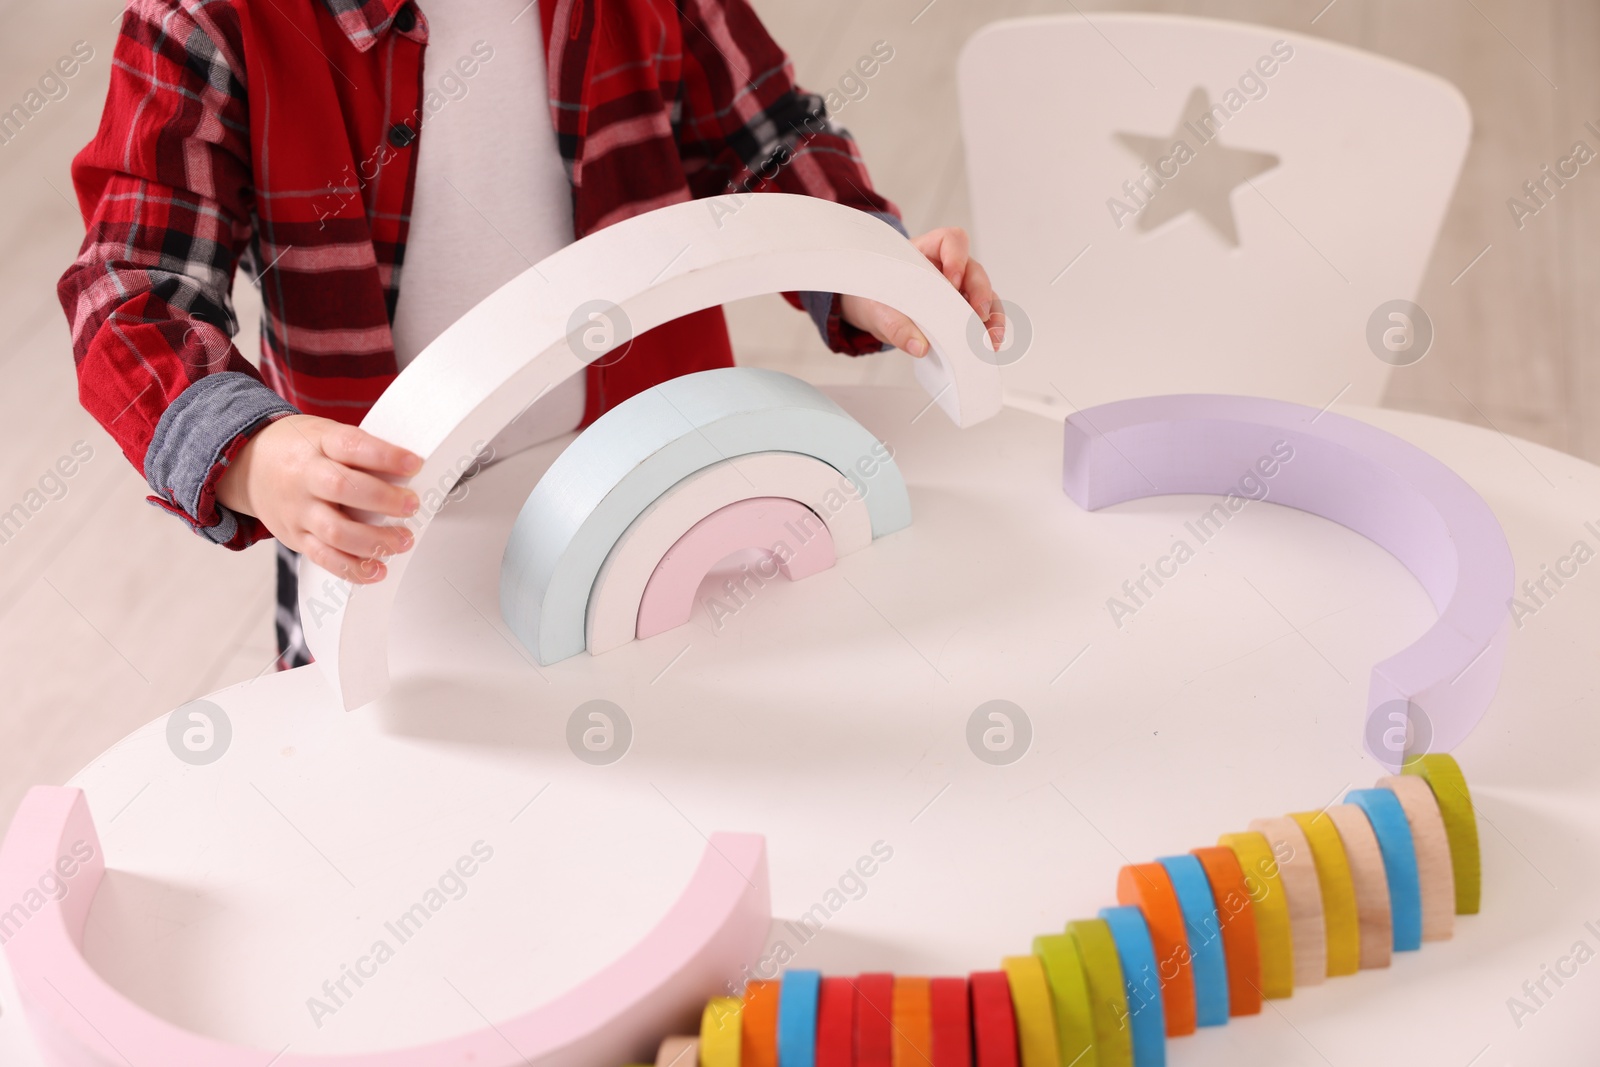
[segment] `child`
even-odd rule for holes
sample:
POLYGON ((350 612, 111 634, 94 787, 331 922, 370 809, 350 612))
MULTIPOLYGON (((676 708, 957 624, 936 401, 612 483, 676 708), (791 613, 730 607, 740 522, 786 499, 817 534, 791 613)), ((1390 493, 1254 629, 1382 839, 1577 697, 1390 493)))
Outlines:
MULTIPOLYGON (((506 281, 576 238, 659 206, 726 193, 773 190, 819 196, 866 211, 904 231, 892 205, 874 192, 851 137, 828 121, 822 100, 794 86, 790 64, 744 0, 428 0, 426 13, 412 0, 132 0, 123 20, 100 130, 73 162, 73 179, 89 234, 57 289, 71 326, 82 402, 144 473, 157 503, 208 539, 238 550, 268 535, 279 540, 278 636, 283 668, 307 662, 297 616, 295 552, 356 583, 382 579, 384 557, 411 547, 405 526, 361 523, 350 509, 403 518, 417 511, 417 494, 390 481, 416 472, 421 460, 355 426, 403 366, 460 315, 506 281), (236 265, 257 281, 264 302, 260 372, 231 344, 238 327, 229 298, 236 265)), ((638 391, 678 375, 733 363, 721 309, 692 314, 636 338, 624 359, 601 360, 529 409, 518 437, 523 444, 572 431, 638 391)), ((928 343, 905 317, 874 301, 826 294, 785 294, 811 314, 832 349, 858 355, 893 345, 921 357, 928 343)), ((963 231, 941 228, 914 242, 966 297, 997 343, 1005 320, 963 231)))

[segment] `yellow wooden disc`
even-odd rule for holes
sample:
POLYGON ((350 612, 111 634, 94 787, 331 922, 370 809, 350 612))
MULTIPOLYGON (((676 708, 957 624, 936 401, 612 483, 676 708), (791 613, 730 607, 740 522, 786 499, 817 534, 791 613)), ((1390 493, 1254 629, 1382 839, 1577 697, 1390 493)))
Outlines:
POLYGON ((1337 826, 1324 812, 1304 812, 1290 815, 1299 826, 1310 845, 1323 905, 1327 956, 1327 974, 1331 977, 1355 974, 1360 968, 1360 927, 1355 889, 1351 870, 1337 826))
POLYGON ((1476 914, 1480 911, 1481 891, 1481 859, 1476 814, 1465 778, 1454 758, 1444 753, 1431 753, 1406 761, 1404 774, 1420 777, 1428 783, 1436 798, 1445 825, 1450 847, 1455 888, 1457 914, 1476 914))
POLYGON ((1420 776, 1384 776, 1376 784, 1393 792, 1399 799, 1411 829, 1417 861, 1423 912, 1423 941, 1447 940, 1453 936, 1456 896, 1449 838, 1434 791, 1420 776))
POLYGON ((1242 868, 1253 908, 1260 950, 1261 992, 1265 998, 1284 998, 1292 995, 1294 988, 1294 954, 1288 902, 1280 880, 1278 865, 1269 841, 1260 832, 1227 833, 1218 838, 1218 844, 1233 851, 1242 868))
POLYGON ((1393 927, 1386 868, 1378 840, 1365 811, 1355 804, 1338 804, 1329 808, 1326 813, 1338 830, 1349 866, 1355 894, 1360 935, 1360 965, 1362 969, 1385 968, 1390 965, 1393 947, 1393 927))
POLYGON ((741 1056, 743 1000, 736 997, 718 997, 708 1002, 702 1016, 699 1046, 700 1067, 740 1067, 741 1056))
POLYGON ((1263 834, 1269 841, 1278 863, 1279 877, 1288 904, 1296 986, 1320 985, 1327 977, 1327 946, 1320 887, 1310 846, 1299 826, 1291 817, 1284 816, 1252 821, 1249 828, 1263 834))
POLYGON ((692 1037, 676 1036, 666 1038, 659 1047, 655 1067, 699 1067, 699 1040, 692 1037))
POLYGON ((1061 1067, 1051 991, 1041 960, 1036 955, 1007 957, 1001 962, 1008 979, 1018 1035, 1021 1067, 1061 1067))

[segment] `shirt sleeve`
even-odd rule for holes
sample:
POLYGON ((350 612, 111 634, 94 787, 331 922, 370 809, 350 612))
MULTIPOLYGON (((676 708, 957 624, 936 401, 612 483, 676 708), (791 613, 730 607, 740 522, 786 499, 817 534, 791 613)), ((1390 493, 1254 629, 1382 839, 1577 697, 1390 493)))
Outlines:
MULTIPOLYGON (((775 191, 819 197, 862 210, 907 234, 896 207, 875 191, 853 137, 829 118, 824 99, 796 86, 791 61, 772 38, 746 0, 684 0, 680 5, 683 33, 682 113, 675 127, 692 192, 697 198, 775 191)), ((885 349, 873 336, 842 321, 838 294, 790 293, 784 297, 808 312, 832 350, 858 355, 885 349)))
POLYGON ((256 519, 232 512, 215 501, 216 483, 251 433, 295 409, 271 390, 231 341, 238 329, 230 294, 236 266, 251 246, 250 128, 240 63, 229 51, 238 29, 228 5, 180 5, 179 0, 133 0, 125 13, 115 48, 105 108, 96 135, 74 160, 71 174, 87 229, 78 257, 58 282, 58 296, 71 328, 80 400, 145 477, 153 492, 151 502, 184 519, 197 534, 234 549, 271 534, 256 519))

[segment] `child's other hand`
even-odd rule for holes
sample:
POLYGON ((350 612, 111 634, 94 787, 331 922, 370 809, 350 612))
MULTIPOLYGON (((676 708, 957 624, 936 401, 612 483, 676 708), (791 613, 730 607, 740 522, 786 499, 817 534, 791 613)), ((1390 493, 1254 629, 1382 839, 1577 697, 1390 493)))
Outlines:
MULTIPOLYGON (((990 348, 997 351, 1004 338, 1005 315, 984 268, 970 256, 970 241, 962 228, 947 227, 933 230, 911 241, 936 266, 967 301, 987 329, 990 348)), ((842 297, 841 314, 846 322, 873 335, 880 341, 920 358, 929 351, 927 339, 905 315, 883 303, 846 294, 842 297)))
POLYGON ((417 512, 420 503, 415 492, 392 484, 378 475, 410 476, 422 467, 418 456, 351 426, 315 416, 291 415, 267 425, 243 446, 217 484, 217 498, 224 506, 257 518, 287 547, 303 554, 329 572, 359 585, 379 581, 387 574, 383 559, 412 547, 413 537, 404 525, 371 526, 352 517, 347 509, 358 509, 400 519, 417 512))

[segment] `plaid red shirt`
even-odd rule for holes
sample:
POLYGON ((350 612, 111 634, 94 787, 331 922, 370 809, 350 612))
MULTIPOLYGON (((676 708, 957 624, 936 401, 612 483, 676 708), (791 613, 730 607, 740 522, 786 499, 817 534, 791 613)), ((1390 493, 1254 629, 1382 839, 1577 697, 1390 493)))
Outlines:
MULTIPOLYGON (((155 501, 211 540, 239 549, 271 532, 216 503, 215 483, 252 432, 294 410, 356 424, 398 373, 390 328, 402 275, 417 150, 431 105, 422 88, 427 18, 410 0, 132 0, 123 20, 99 132, 74 160, 73 177, 88 232, 78 258, 57 286, 71 326, 81 400, 149 481, 155 501), (229 296, 236 265, 257 281, 264 300, 260 372, 231 344, 238 327, 229 296)), ((546 0, 538 6, 549 70, 549 106, 573 190, 576 237, 664 205, 731 192, 776 190, 819 196, 873 212, 902 230, 892 205, 874 193, 852 138, 828 122, 822 100, 795 87, 791 65, 744 0, 546 0)), ((712 308, 645 333, 615 365, 588 368, 586 419, 666 378, 733 362, 722 313, 712 308)), ((810 311, 832 347, 853 354, 880 349, 874 339, 840 322, 836 296, 786 294, 810 311)))

